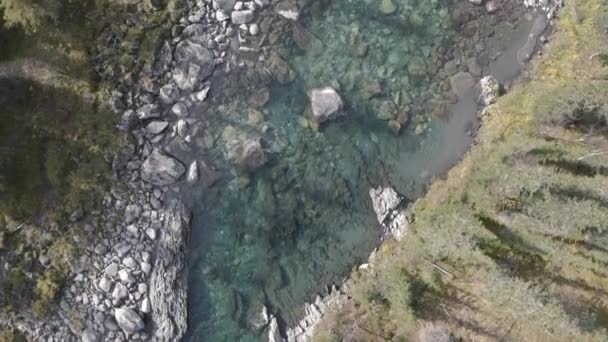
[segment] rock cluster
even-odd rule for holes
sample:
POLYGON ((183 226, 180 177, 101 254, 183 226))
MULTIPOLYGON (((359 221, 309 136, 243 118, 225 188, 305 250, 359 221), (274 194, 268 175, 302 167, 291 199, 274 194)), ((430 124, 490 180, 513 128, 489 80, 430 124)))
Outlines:
POLYGON ((69 324, 71 331, 86 341, 117 341, 154 339, 164 341, 181 337, 185 331, 186 321, 185 283, 183 277, 184 253, 190 216, 181 203, 176 200, 165 202, 167 189, 153 188, 149 183, 131 183, 128 193, 115 190, 104 199, 105 210, 100 213, 87 215, 82 219, 92 226, 97 242, 89 247, 78 262, 79 266, 73 268, 73 277, 67 281, 69 291, 64 295, 60 307, 68 312, 77 313, 84 329, 80 332, 77 327, 69 324), (165 325, 170 325, 173 329, 167 329, 165 325))
MULTIPOLYGON (((316 327, 322 320, 324 316, 332 310, 336 310, 340 308, 348 301, 349 297, 348 291, 349 287, 349 282, 347 281, 339 290, 336 286, 332 286, 331 291, 324 297, 316 296, 314 303, 305 303, 305 316, 298 324, 288 330, 286 334, 288 342, 309 342, 313 341, 314 332, 316 327)), ((268 341, 273 341, 270 337, 268 341)))
POLYGON ((406 235, 410 223, 412 219, 411 214, 406 207, 406 200, 401 196, 391 187, 380 187, 370 188, 369 193, 372 203, 373 209, 376 214, 378 222, 383 228, 383 238, 392 237, 399 241, 406 235))

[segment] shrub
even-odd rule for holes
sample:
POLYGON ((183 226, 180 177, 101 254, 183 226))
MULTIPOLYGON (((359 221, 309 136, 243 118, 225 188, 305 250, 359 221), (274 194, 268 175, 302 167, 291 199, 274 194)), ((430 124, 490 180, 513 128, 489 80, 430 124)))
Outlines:
POLYGON ((62 282, 62 275, 55 269, 51 268, 43 273, 38 279, 35 288, 35 298, 32 304, 32 310, 34 314, 40 318, 45 317, 48 313, 50 306, 56 298, 59 292, 62 282))
POLYGON ((9 28, 19 26, 30 32, 35 32, 44 23, 48 21, 56 21, 58 18, 61 6, 60 2, 56 0, 0 0, 0 8, 3 12, 4 25, 9 28))

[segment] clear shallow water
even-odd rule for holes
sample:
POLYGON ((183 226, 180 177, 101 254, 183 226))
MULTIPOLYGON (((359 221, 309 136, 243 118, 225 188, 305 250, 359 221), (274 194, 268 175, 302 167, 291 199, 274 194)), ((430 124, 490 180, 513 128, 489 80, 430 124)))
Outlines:
POLYGON ((280 317, 282 325, 293 323, 300 318, 303 303, 324 291, 325 286, 339 282, 356 265, 364 261, 379 241, 380 231, 374 216, 368 193, 370 186, 390 184, 408 198, 418 197, 433 176, 444 171, 462 155, 472 140, 466 132, 474 123, 476 105, 472 95, 446 108, 453 113, 448 120, 429 120, 428 115, 447 94, 446 83, 434 76, 442 65, 441 55, 452 33, 448 24, 448 10, 442 1, 396 1, 397 11, 391 15, 381 14, 378 2, 336 0, 323 5, 312 3, 299 28, 292 28, 289 39, 283 39, 274 49, 295 70, 296 80, 286 85, 272 84, 270 102, 253 115, 246 101, 234 101, 218 109, 207 119, 212 120, 213 142, 201 157, 217 166, 223 177, 210 189, 199 184, 187 192, 194 212, 189 261, 189 341, 264 341, 267 334, 251 324, 264 305, 280 317), (347 116, 315 130, 303 124, 308 102, 306 94, 312 87, 333 85, 348 103, 347 116), (234 141, 247 136, 261 137, 270 161, 262 168, 250 176, 239 171, 230 159, 230 151, 234 141), (410 115, 410 122, 397 137, 387 127, 388 118, 394 120, 404 110, 410 115))

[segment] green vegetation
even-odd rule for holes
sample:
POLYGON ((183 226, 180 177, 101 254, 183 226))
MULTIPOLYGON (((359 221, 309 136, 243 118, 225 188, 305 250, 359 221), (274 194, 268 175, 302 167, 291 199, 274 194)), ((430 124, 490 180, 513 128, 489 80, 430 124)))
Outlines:
POLYGON ((446 180, 436 180, 427 195, 415 203, 416 219, 403 243, 387 242, 378 252, 370 269, 354 271, 353 299, 341 310, 332 314, 317 333, 317 341, 375 341, 438 340, 429 336, 454 336, 469 340, 603 341, 608 339, 608 194, 606 187, 608 180, 608 83, 597 75, 608 75, 604 59, 608 6, 600 0, 576 1, 580 22, 567 15, 563 15, 545 57, 534 63, 531 81, 517 85, 491 109, 478 136, 479 142, 449 174, 446 180))
MULTIPOLYGON (((99 204, 100 195, 106 190, 110 179, 110 166, 107 159, 121 139, 114 128, 115 116, 104 105, 103 85, 93 75, 93 59, 97 50, 95 38, 103 27, 103 21, 93 20, 97 3, 93 1, 53 0, 0 0, 0 132, 0 264, 0 313, 32 313, 40 318, 47 315, 55 303, 69 269, 69 264, 79 254, 72 237, 80 234, 79 229, 69 228, 65 221, 73 210, 92 208, 99 204)), ((4 330, 0 326, 0 340, 23 340, 15 331, 4 330)))

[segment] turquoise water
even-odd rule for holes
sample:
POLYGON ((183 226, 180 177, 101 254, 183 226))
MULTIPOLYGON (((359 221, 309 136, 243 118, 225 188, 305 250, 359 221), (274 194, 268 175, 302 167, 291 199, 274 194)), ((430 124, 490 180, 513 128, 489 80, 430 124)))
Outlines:
POLYGON ((290 25, 273 50, 291 65, 297 78, 289 84, 272 83, 270 102, 256 112, 243 100, 235 100, 214 109, 207 137, 198 137, 205 149, 201 156, 215 165, 223 177, 209 189, 200 183, 189 191, 194 212, 189 261, 189 341, 264 341, 267 334, 252 323, 264 304, 279 317, 282 328, 297 321, 302 313, 303 303, 349 274, 351 268, 364 261, 379 242, 380 234, 368 194, 370 186, 391 185, 408 198, 413 199, 421 194, 433 176, 444 171, 460 157, 472 140, 466 132, 475 119, 474 102, 446 106, 451 115, 433 119, 428 114, 445 104, 449 84, 436 73, 443 65, 443 55, 450 43, 451 30, 448 9, 443 1, 395 1, 396 11, 389 15, 381 13, 379 1, 337 1, 309 3, 299 25, 290 25), (311 88, 329 85, 335 87, 347 103, 346 116, 317 129, 305 119, 308 102, 306 94, 311 88), (231 157, 234 141, 251 136, 260 137, 269 159, 266 165, 251 175, 239 171, 231 157), (402 125, 399 136, 389 126, 391 120, 402 125))

